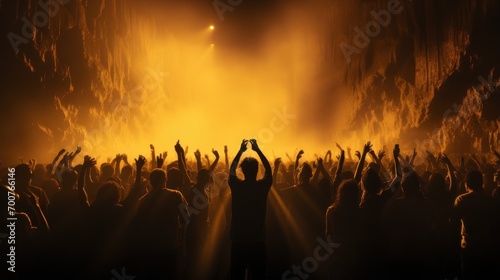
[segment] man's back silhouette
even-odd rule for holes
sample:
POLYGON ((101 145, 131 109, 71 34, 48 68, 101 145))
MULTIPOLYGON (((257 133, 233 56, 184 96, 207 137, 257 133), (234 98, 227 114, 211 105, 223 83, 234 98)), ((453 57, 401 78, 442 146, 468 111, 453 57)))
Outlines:
POLYGON ((232 162, 230 170, 229 183, 232 196, 232 212, 231 237, 232 242, 231 255, 231 279, 245 279, 245 272, 248 267, 253 279, 265 279, 266 263, 265 226, 266 205, 268 193, 272 184, 272 172, 270 164, 258 146, 255 139, 243 140, 239 151, 232 162), (256 158, 248 157, 243 160, 240 165, 245 178, 244 180, 237 179, 236 170, 242 154, 247 149, 247 145, 250 140, 253 150, 257 153, 265 168, 265 174, 262 180, 257 180, 258 164, 256 158))

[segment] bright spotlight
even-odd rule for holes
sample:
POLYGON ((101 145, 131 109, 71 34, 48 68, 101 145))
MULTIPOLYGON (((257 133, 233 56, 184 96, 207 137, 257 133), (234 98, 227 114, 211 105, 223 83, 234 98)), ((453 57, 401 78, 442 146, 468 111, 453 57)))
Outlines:
POLYGON ((211 47, 214 47, 214 44, 211 44, 211 47))
POLYGON ((209 29, 212 30, 216 29, 215 28, 214 25, 210 25, 209 29))

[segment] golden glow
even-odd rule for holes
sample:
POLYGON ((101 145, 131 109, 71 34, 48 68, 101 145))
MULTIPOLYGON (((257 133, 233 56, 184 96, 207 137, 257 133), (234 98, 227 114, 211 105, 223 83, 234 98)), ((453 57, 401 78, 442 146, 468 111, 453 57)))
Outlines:
MULTIPOLYGON (((400 102, 385 101, 379 112, 370 112, 371 118, 357 120, 357 126, 352 128, 358 112, 364 110, 363 101, 372 84, 368 78, 359 82, 357 90, 345 85, 346 73, 357 73, 357 70, 347 71, 346 62, 340 58, 327 74, 320 68, 324 59, 320 35, 310 32, 316 27, 303 24, 310 22, 301 11, 283 15, 284 19, 274 19, 277 24, 269 26, 259 40, 248 50, 241 50, 242 46, 216 42, 205 32, 196 33, 191 30, 178 30, 170 32, 169 25, 159 27, 146 18, 127 18, 127 38, 116 37, 105 54, 93 44, 87 43, 85 53, 96 63, 99 75, 92 83, 89 92, 99 101, 83 111, 79 106, 55 100, 68 125, 62 140, 66 148, 81 145, 87 153, 101 159, 123 152, 133 155, 149 153, 149 144, 154 144, 159 151, 167 151, 174 156, 173 147, 178 139, 183 145, 208 153, 213 148, 222 151, 224 145, 228 145, 230 153, 234 153, 242 139, 255 138, 266 154, 284 158, 286 152, 302 149, 306 150, 305 158, 313 159, 316 152, 321 155, 328 149, 333 149, 335 142, 358 151, 366 141, 371 140, 377 150, 399 138, 402 129, 417 125, 418 120, 422 119, 410 98, 402 98, 400 102), (409 112, 403 119, 400 114, 403 110, 409 112)), ((389 56, 377 55, 375 66, 390 62, 392 52, 388 51, 389 56)), ((190 21, 189 16, 179 15, 178 22, 190 21)), ((415 95, 415 90, 410 88, 400 91, 415 95)), ((211 24, 206 31, 216 29, 211 24)), ((106 34, 105 38, 116 34, 106 34)), ((409 87, 401 82, 401 87, 409 87)))

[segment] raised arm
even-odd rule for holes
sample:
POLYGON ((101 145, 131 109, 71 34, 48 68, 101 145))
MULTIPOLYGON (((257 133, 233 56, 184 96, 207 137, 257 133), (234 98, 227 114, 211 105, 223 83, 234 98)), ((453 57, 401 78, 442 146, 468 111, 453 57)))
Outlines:
POLYGON ((156 165, 157 167, 156 161, 156 157, 155 148, 153 144, 150 144, 151 157, 152 159, 151 164, 151 168, 155 168, 156 165))
POLYGON ((162 168, 165 161, 166 157, 164 157, 160 152, 160 155, 156 157, 156 162, 157 166, 155 167, 159 168, 162 168))
POLYGON ((122 160, 122 156, 121 154, 117 154, 114 160, 114 165, 115 163, 114 170, 114 175, 115 177, 119 177, 120 175, 120 170, 121 172, 120 165, 122 160))
POLYGON ((296 158, 294 168, 294 179, 295 183, 297 183, 297 179, 299 167, 299 163, 301 158, 304 153, 304 151, 302 150, 300 150, 297 155, 296 158))
POLYGON ((272 181, 272 169, 269 162, 258 146, 257 141, 254 139, 250 139, 250 141, 252 149, 253 150, 257 153, 263 165, 265 170, 265 174, 264 178, 269 179, 271 179, 271 183, 272 181))
POLYGON ((182 174, 183 178, 183 184, 190 184, 191 180, 187 171, 185 159, 184 150, 180 144, 178 140, 175 146, 175 150, 177 154, 178 158, 178 162, 179 168, 182 174))
POLYGON ((218 151, 214 149, 212 149, 212 153, 214 154, 215 158, 214 162, 210 165, 209 170, 211 172, 213 172, 217 165, 219 161, 220 156, 219 155, 218 151))
POLYGON ((414 166, 414 161, 417 155, 417 151, 415 147, 414 149, 410 159, 409 164, 412 166, 414 166))
POLYGON ((74 158, 81 152, 81 147, 79 146, 77 146, 75 151, 74 151, 69 159, 69 163, 68 164, 70 169, 74 168, 73 167, 72 163, 73 163, 74 158))
POLYGON ((224 146, 225 162, 225 168, 227 173, 229 174, 229 166, 228 151, 227 145, 224 146))
POLYGON ((55 169, 56 164, 62 154, 63 155, 65 153, 65 149, 61 149, 55 157, 52 162, 49 169, 47 171, 47 176, 50 177, 52 176, 55 169))
POLYGON ((402 178, 402 169, 399 161, 400 151, 399 145, 396 144, 394 149, 393 150, 394 164, 395 172, 395 176, 390 185, 390 191, 394 193, 396 190, 397 185, 401 182, 402 178))
POLYGON ((358 184, 360 182, 365 161, 366 157, 366 156, 370 151, 372 149, 372 145, 370 141, 368 141, 364 146, 356 171, 354 178, 354 179, 358 184))
POLYGON ((281 164, 281 158, 276 158, 274 162, 273 177, 273 186, 276 187, 279 168, 281 164))
POLYGON ((84 162, 81 169, 78 180, 78 189, 80 204, 83 209, 85 209, 89 208, 88 196, 85 190, 85 181, 86 175, 93 166, 96 165, 96 160, 87 155, 84 158, 84 162))
POLYGON ((136 204, 140 198, 143 193, 145 193, 145 191, 142 185, 142 167, 146 164, 146 160, 147 161, 145 157, 141 155, 139 155, 137 159, 135 159, 137 171, 136 169, 136 175, 135 182, 129 194, 126 199, 121 203, 125 207, 130 207, 136 204))
POLYGON ((340 154, 338 158, 338 164, 334 180, 332 185, 331 194, 332 201, 336 200, 335 199, 338 188, 342 182, 341 177, 342 172, 344 163, 345 161, 345 152, 338 144, 337 146, 340 150, 340 154))
POLYGON ((452 164, 450 159, 448 158, 446 154, 443 153, 440 157, 439 160, 447 167, 448 173, 449 179, 450 177, 450 182, 448 191, 450 194, 450 198, 454 198, 455 195, 458 188, 459 181, 456 175, 456 170, 452 164))
POLYGON ((230 181, 232 176, 236 177, 236 173, 237 167, 241 157, 242 153, 246 151, 247 149, 248 140, 243 139, 239 150, 232 162, 230 167, 230 171, 229 175, 230 175, 229 179, 230 181))
POLYGON ((201 160, 201 154, 199 150, 197 149, 194 153, 197 164, 197 171, 199 171, 203 168, 201 160))
POLYGON ((208 155, 206 153, 204 157, 207 162, 207 166, 211 166, 211 163, 208 155))

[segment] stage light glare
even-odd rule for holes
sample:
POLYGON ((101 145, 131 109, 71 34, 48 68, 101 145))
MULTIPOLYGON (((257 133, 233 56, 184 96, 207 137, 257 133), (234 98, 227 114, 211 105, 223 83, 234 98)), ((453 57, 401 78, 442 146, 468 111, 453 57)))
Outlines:
POLYGON ((212 30, 216 29, 215 28, 214 25, 210 25, 209 29, 212 30))

